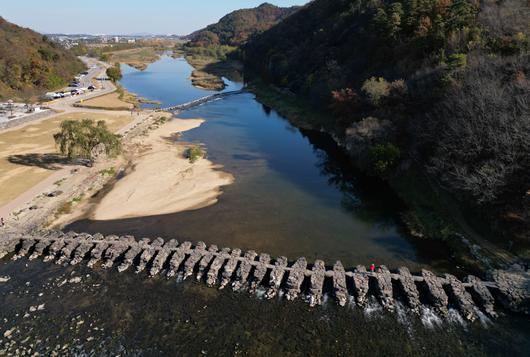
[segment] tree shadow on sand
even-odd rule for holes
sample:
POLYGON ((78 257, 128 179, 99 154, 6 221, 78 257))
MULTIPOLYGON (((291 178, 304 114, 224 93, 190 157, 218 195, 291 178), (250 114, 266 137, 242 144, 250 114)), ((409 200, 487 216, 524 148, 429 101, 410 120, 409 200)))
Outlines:
POLYGON ((43 154, 35 153, 29 153, 31 154, 12 155, 8 157, 8 161, 14 164, 28 166, 33 166, 49 170, 59 170, 66 165, 77 165, 74 161, 70 160, 63 156, 58 154, 53 154, 47 153, 43 154))

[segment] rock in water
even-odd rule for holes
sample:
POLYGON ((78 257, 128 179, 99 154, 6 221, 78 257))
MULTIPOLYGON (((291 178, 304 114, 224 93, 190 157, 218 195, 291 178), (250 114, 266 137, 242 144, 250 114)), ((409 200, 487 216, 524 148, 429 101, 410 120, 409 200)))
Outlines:
POLYGON ((276 296, 281 284, 288 262, 287 257, 282 256, 276 259, 274 267, 271 272, 269 286, 270 286, 265 295, 267 299, 271 299, 276 296))
POLYGON ((389 311, 394 311, 394 307, 393 290, 391 274, 387 267, 382 265, 377 269, 376 278, 376 285, 378 294, 378 298, 385 309, 389 311))
POLYGON ((507 271, 495 270, 489 274, 497 284, 499 291, 500 302, 502 303, 504 307, 514 312, 530 314, 530 271, 515 270, 507 271))
POLYGON ((59 257, 56 261, 56 264, 61 265, 69 261, 72 256, 73 251, 76 249, 79 244, 79 240, 74 240, 69 242, 60 250, 59 257))
POLYGON ((367 295, 369 291, 369 277, 366 270, 365 266, 359 265, 354 269, 353 278, 353 283, 355 291, 356 297, 355 295, 357 305, 361 307, 365 307, 367 303, 367 295))
POLYGON ((466 290, 462 283, 454 276, 450 274, 445 274, 445 278, 449 283, 449 291, 463 317, 470 321, 476 321, 477 316, 474 304, 471 296, 466 290))
POLYGON ((232 285, 233 291, 237 291, 243 288, 246 283, 252 267, 252 264, 257 256, 256 252, 252 250, 245 252, 244 259, 240 264, 236 272, 235 280, 232 285))
POLYGON ((348 296, 347 287, 346 283, 345 270, 341 262, 337 261, 333 268, 333 283, 335 296, 339 305, 341 306, 345 306, 348 300, 348 296))
POLYGON ((219 253, 214 259, 207 273, 206 284, 210 287, 214 286, 217 282, 219 271, 224 263, 230 256, 230 248, 223 248, 219 253))
POLYGON ((427 288, 427 295, 431 303, 434 307, 440 314, 445 315, 448 313, 448 298, 443 288, 441 280, 431 272, 422 268, 422 275, 427 288))
POLYGON ((89 236, 86 236, 84 241, 80 243, 78 247, 74 250, 72 260, 71 258, 70 264, 72 265, 76 265, 83 261, 94 245, 92 236, 88 235, 89 236))
POLYGON ((102 266, 104 269, 108 269, 112 267, 115 261, 130 248, 131 243, 128 243, 124 241, 117 241, 109 246, 106 250, 103 256, 104 262, 102 266))
POLYGON ((397 283, 401 289, 407 304, 410 309, 415 313, 419 313, 421 307, 420 296, 415 283, 413 277, 407 267, 402 267, 398 269, 399 278, 397 283))
POLYGON ((312 269, 311 281, 309 301, 311 307, 322 304, 322 300, 323 288, 325 277, 326 270, 325 269, 325 265, 324 261, 320 260, 316 260, 314 265, 312 269))
POLYGON ((250 281, 250 292, 255 293, 257 288, 262 281, 266 274, 268 269, 267 265, 269 264, 270 260, 270 256, 265 253, 261 253, 258 259, 258 263, 255 268, 252 277, 250 281))
POLYGON ((236 270, 239 259, 238 259, 241 255, 241 250, 236 248, 237 249, 233 249, 230 258, 226 263, 223 270, 222 276, 222 280, 220 284, 220 289, 223 289, 226 285, 230 283, 233 273, 236 270))
POLYGON ((305 277, 305 273, 307 268, 307 261, 305 257, 301 257, 293 264, 292 269, 289 274, 286 285, 287 293, 287 300, 294 300, 299 294, 301 290, 301 286, 303 281, 305 277))
POLYGON ((186 261, 185 260, 184 267, 183 278, 184 280, 190 276, 192 275, 196 265, 200 260, 206 252, 206 244, 202 241, 197 243, 197 244, 186 261))
POLYGON ((24 238, 21 243, 21 246, 18 251, 11 259, 15 261, 27 255, 31 249, 35 244, 36 243, 34 239, 30 238, 24 238))
POLYGON ((143 271, 147 266, 153 257, 157 252, 158 248, 163 246, 164 242, 163 238, 158 237, 144 250, 140 256, 140 258, 138 264, 136 268, 136 273, 139 273, 143 271))
POLYGON ((218 249, 219 248, 215 245, 211 245, 201 259, 199 263, 199 266, 198 271, 196 276, 196 280, 199 281, 201 280, 203 276, 205 271, 210 264, 214 257, 214 253, 217 253, 218 249))
POLYGON ((123 260, 117 269, 120 273, 126 270, 133 264, 135 259, 142 253, 144 249, 148 249, 151 240, 147 238, 143 238, 135 244, 132 244, 129 250, 125 254, 123 260))
POLYGON ((97 243, 96 244, 90 253, 90 258, 87 264, 88 267, 91 268, 98 262, 100 261, 105 251, 110 244, 109 242, 105 241, 101 241, 97 243))
POLYGON ((45 250, 48 246, 52 244, 53 243, 49 241, 44 239, 40 241, 34 246, 34 248, 32 253, 28 258, 30 261, 35 259, 43 255, 45 250))
POLYGON ((163 269, 164 265, 172 251, 178 246, 178 242, 174 239, 172 239, 164 245, 163 249, 159 250, 154 259, 149 274, 152 277, 156 275, 163 269))
POLYGON ((471 284, 471 288, 475 297, 478 301, 478 302, 487 314, 492 317, 498 317, 494 309, 494 303, 495 301, 490 291, 479 278, 471 275, 464 280, 471 284))
POLYGON ((173 254, 170 259, 169 264, 168 270, 166 274, 166 278, 171 278, 175 276, 178 271, 180 266, 186 257, 186 253, 190 250, 192 245, 191 242, 185 241, 178 248, 173 254))
POLYGON ((48 250, 48 254, 43 258, 44 262, 48 262, 54 259, 58 253, 66 243, 65 243, 64 239, 60 238, 52 243, 49 247, 48 250))

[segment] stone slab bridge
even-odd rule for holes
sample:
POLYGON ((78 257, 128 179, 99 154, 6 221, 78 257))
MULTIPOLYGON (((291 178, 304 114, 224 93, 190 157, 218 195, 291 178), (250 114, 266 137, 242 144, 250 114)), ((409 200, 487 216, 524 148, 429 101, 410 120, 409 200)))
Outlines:
POLYGON ((174 112, 178 112, 188 110, 203 104, 219 99, 229 96, 240 94, 244 92, 244 90, 237 90, 235 91, 228 91, 207 96, 199 98, 195 100, 185 103, 168 107, 163 108, 159 109, 163 111, 174 112))
POLYGON ((494 318, 500 305, 505 310, 528 314, 530 303, 530 273, 522 271, 491 271, 491 281, 483 281, 472 275, 461 281, 449 273, 439 277, 426 269, 415 275, 404 267, 392 272, 383 265, 374 272, 368 272, 363 265, 346 270, 341 262, 337 261, 332 267, 319 260, 310 265, 304 257, 290 263, 286 257, 271 258, 266 252, 259 254, 251 250, 243 252, 239 249, 219 248, 214 245, 208 247, 202 241, 195 244, 186 241, 179 244, 175 239, 165 241, 161 238, 136 240, 131 236, 123 236, 49 231, 38 234, 3 233, 0 237, 0 258, 10 257, 13 261, 27 256, 30 261, 42 256, 45 262, 53 261, 57 264, 75 265, 85 261, 89 267, 100 266, 107 269, 116 266, 119 273, 132 268, 138 273, 145 271, 152 277, 160 274, 168 278, 179 277, 183 279, 192 277, 212 287, 217 286, 221 289, 229 285, 235 290, 247 290, 253 293, 259 288, 266 289, 265 297, 271 299, 282 291, 288 300, 303 298, 312 306, 322 304, 324 293, 332 294, 340 306, 344 306, 351 300, 361 307, 366 306, 370 297, 375 297, 386 310, 394 311, 396 299, 418 314, 424 306, 432 309, 440 315, 447 315, 449 307, 455 307, 467 320, 474 321, 481 313, 494 318))

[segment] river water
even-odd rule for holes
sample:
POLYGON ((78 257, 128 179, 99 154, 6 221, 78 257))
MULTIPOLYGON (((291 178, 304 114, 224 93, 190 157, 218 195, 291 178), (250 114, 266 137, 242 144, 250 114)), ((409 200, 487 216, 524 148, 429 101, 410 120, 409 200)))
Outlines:
MULTIPOLYGON (((255 250, 276 256, 285 255, 291 260, 304 255, 308 260, 323 259, 331 265, 339 258, 346 266, 375 263, 395 268, 404 265, 413 270, 434 266, 438 271, 455 270, 447 252, 442 245, 411 238, 400 228, 399 220, 402 204, 383 182, 366 177, 352 167, 344 154, 327 135, 313 131, 301 130, 292 126, 275 112, 257 102, 251 93, 228 97, 196 108, 181 114, 179 118, 202 118, 207 121, 199 128, 186 132, 180 140, 204 144, 210 160, 235 176, 235 183, 222 189, 224 193, 217 204, 203 209, 168 215, 109 221, 93 221, 85 220, 72 224, 67 228, 77 231, 132 234, 139 236, 187 239, 196 242, 201 240, 209 244, 255 250)), ((183 60, 165 56, 143 72, 124 65, 122 85, 141 96, 160 101, 162 107, 186 102, 213 93, 194 88, 188 78, 192 68, 183 60)), ((242 86, 228 81, 227 91, 238 89, 242 86)))
MULTIPOLYGON (((473 324, 465 323, 454 310, 449 318, 442 321, 426 309, 420 317, 411 316, 404 308, 393 314, 386 313, 374 302, 365 311, 351 306, 339 309, 330 297, 322 307, 312 308, 302 301, 288 302, 280 297, 271 301, 226 289, 221 291, 188 281, 182 283, 161 278, 148 279, 144 274, 78 267, 62 267, 37 261, 10 262, 5 259, 0 262, 0 276, 9 276, 10 280, 0 284, 0 354, 20 355, 24 351, 63 355, 161 355, 330 356, 339 355, 422 356, 496 355, 524 356, 530 351, 530 321, 516 316, 504 316, 492 322, 484 319, 473 324)), ((163 216, 108 222, 81 221, 70 225, 74 230, 168 237, 261 251, 290 257, 324 258, 330 265, 339 258, 348 266, 373 262, 394 267, 407 264, 413 271, 426 266, 439 273, 455 269, 444 247, 428 241, 419 242, 407 236, 400 228, 399 220, 402 204, 384 184, 365 177, 350 166, 344 154, 323 134, 296 129, 273 111, 256 102, 252 94, 242 94, 211 103, 179 115, 184 118, 203 118, 207 121, 200 127, 185 134, 180 140, 204 143, 210 159, 235 176, 235 183, 227 188, 216 205, 195 211, 163 216)), ((164 106, 188 101, 210 93, 191 87, 187 78, 192 69, 185 61, 164 57, 141 72, 125 66, 123 85, 142 96, 161 101, 164 106)), ((228 90, 239 88, 237 83, 230 83, 228 90)))

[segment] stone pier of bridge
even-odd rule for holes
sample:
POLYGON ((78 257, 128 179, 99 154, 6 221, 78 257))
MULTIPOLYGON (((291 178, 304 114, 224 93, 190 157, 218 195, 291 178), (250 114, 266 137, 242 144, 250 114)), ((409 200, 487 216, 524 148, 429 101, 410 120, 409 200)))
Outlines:
POLYGON ((187 241, 180 243, 175 239, 168 240, 143 238, 138 240, 131 236, 122 236, 52 231, 39 234, 5 234, 0 237, 0 259, 7 257, 14 260, 25 257, 30 260, 41 258, 45 261, 73 265, 85 262, 90 267, 115 268, 120 272, 133 269, 137 274, 146 270, 148 277, 163 276, 168 278, 195 279, 213 287, 223 288, 231 286, 233 290, 254 292, 259 288, 265 289, 266 298, 271 299, 281 292, 288 300, 303 299, 313 306, 322 304, 324 294, 332 295, 341 307, 353 302, 360 307, 365 307, 370 298, 377 300, 386 311, 394 311, 398 300, 415 313, 420 313, 423 307, 430 308, 440 315, 447 315, 450 308, 457 309, 466 320, 474 321, 481 314, 496 318, 499 310, 528 314, 530 310, 530 273, 522 271, 492 271, 490 280, 484 281, 475 276, 469 276, 462 280, 450 274, 440 276, 426 270, 413 274, 405 267, 392 271, 383 265, 374 272, 370 272, 362 265, 347 270, 339 260, 328 266, 320 259, 311 264, 303 257, 291 262, 283 256, 272 259, 269 254, 252 251, 243 252, 240 248, 220 248, 200 242, 193 244, 187 241))

